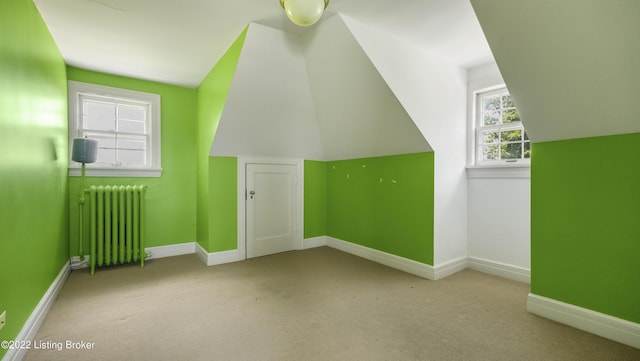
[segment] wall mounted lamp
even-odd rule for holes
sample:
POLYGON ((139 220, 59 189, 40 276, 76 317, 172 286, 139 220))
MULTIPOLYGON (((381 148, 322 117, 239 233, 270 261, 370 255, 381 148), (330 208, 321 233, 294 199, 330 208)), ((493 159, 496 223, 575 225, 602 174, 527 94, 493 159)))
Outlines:
POLYGON ((280 0, 280 4, 288 17, 293 23, 299 26, 309 26, 315 24, 322 16, 324 11, 328 5, 329 0, 280 0))

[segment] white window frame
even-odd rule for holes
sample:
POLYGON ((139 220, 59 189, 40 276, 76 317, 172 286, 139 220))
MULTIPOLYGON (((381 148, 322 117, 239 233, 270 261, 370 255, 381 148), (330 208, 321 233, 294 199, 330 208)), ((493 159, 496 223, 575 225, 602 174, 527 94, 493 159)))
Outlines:
POLYGON ((72 139, 82 136, 79 127, 82 110, 82 103, 80 99, 82 95, 95 96, 149 104, 149 125, 147 148, 148 158, 146 167, 124 167, 114 164, 110 166, 93 164, 86 164, 86 176, 116 177, 160 177, 162 172, 161 161, 161 132, 160 95, 130 90, 74 81, 68 81, 69 114, 69 176, 81 176, 81 164, 71 160, 72 146, 72 139))
POLYGON ((480 97, 493 93, 508 92, 508 90, 504 84, 495 86, 474 91, 473 94, 473 109, 471 123, 472 133, 469 138, 469 144, 471 156, 471 164, 466 168, 497 168, 501 169, 506 168, 526 168, 530 167, 530 158, 513 159, 505 160, 494 160, 484 161, 480 159, 479 149, 479 145, 481 141, 482 134, 482 130, 493 128, 504 130, 515 129, 521 129, 525 131, 523 123, 517 124, 507 124, 496 126, 481 126, 481 106, 480 97))

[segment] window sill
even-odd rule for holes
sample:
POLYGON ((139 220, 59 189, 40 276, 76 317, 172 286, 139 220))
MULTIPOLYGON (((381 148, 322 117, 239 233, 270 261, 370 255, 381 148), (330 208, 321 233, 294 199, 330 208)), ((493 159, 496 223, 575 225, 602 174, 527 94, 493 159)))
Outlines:
MULTIPOLYGON (((156 178, 161 177, 162 173, 162 168, 148 169, 134 169, 118 168, 120 169, 112 168, 88 168, 88 166, 85 170, 85 175, 91 177, 143 177, 156 178)), ((81 167, 74 167, 69 169, 69 176, 81 176, 81 167)))
POLYGON ((466 170, 467 172, 467 178, 530 178, 531 174, 529 164, 520 164, 522 165, 488 166, 467 166, 466 170))

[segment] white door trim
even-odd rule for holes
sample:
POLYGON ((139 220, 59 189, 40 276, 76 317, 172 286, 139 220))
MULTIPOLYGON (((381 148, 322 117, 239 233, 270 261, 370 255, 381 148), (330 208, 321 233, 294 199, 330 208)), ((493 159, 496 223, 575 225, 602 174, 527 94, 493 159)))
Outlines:
POLYGON ((296 237, 295 241, 297 250, 303 250, 303 242, 304 196, 303 192, 304 188, 304 160, 296 158, 260 157, 258 156, 238 156, 237 176, 238 184, 238 193, 237 197, 238 201, 237 208, 238 209, 237 218, 238 227, 237 232, 238 233, 237 246, 239 256, 242 260, 246 259, 246 205, 245 201, 246 179, 246 164, 271 164, 292 165, 296 167, 296 175, 297 179, 296 188, 296 206, 297 210, 296 219, 296 237))

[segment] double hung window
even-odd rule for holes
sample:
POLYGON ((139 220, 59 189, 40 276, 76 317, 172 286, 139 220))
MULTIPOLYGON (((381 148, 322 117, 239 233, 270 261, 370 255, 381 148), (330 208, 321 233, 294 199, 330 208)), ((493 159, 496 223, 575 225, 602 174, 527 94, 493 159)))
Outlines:
MULTIPOLYGON (((87 164, 88 174, 110 176, 158 176, 161 170, 160 163, 160 99, 158 95, 76 82, 69 82, 69 119, 70 147, 72 138, 85 137, 98 140, 97 163, 87 164)), ((71 172, 80 165, 70 161, 71 172)))
POLYGON ((514 163, 529 163, 531 155, 531 144, 511 96, 506 88, 476 93, 475 146, 475 162, 477 166, 488 165, 506 165, 514 163))

